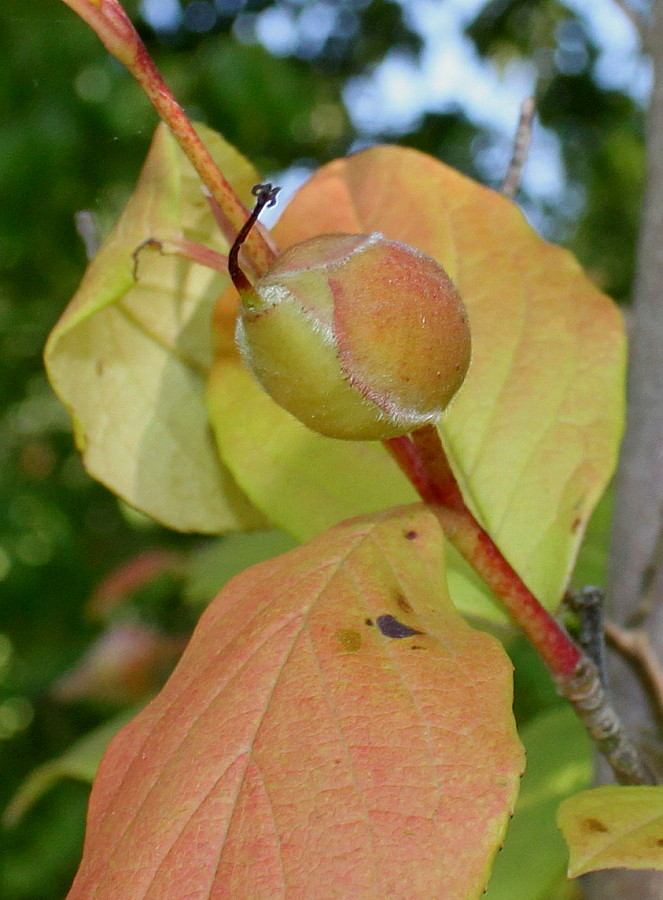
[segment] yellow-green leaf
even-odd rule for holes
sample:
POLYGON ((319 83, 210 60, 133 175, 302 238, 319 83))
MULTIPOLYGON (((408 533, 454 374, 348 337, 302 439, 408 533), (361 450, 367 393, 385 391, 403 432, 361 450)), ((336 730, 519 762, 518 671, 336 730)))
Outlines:
POLYGON ((229 579, 257 563, 281 554, 294 547, 296 543, 290 535, 280 529, 270 531, 255 531, 248 533, 234 533, 222 536, 211 541, 191 553, 185 566, 182 592, 184 601, 199 609, 207 605, 229 579))
POLYGON ((103 754, 110 740, 141 708, 141 704, 130 707, 87 734, 75 743, 59 757, 36 768, 26 777, 15 794, 7 805, 2 815, 2 824, 6 827, 14 827, 37 800, 61 779, 68 778, 85 782, 92 782, 103 754))
MULTIPOLYGON (((264 521, 218 461, 204 406, 204 386, 212 356, 210 314, 219 293, 227 282, 227 276, 149 247, 139 248, 149 239, 164 241, 181 236, 225 252, 227 248, 214 221, 196 174, 163 124, 157 130, 135 193, 95 259, 90 263, 80 287, 50 337, 45 354, 51 384, 72 413, 77 441, 89 472, 131 504, 165 524, 183 531, 218 532, 240 527, 253 527, 264 521)), ((212 131, 201 130, 209 148, 240 196, 247 197, 257 177, 249 163, 212 131)))
POLYGON ((569 877, 573 877, 599 869, 619 868, 663 870, 663 787, 609 785, 581 792, 567 799, 561 804, 558 814, 558 823, 570 849, 569 877))
MULTIPOLYGON (((440 261, 456 282, 469 312, 473 341, 473 357, 468 378, 442 419, 442 433, 467 499, 529 587, 551 608, 557 604, 567 580, 588 518, 613 469, 622 425, 624 340, 621 318, 614 304, 591 285, 570 253, 540 240, 513 203, 428 156, 403 148, 383 145, 324 166, 288 205, 275 232, 283 248, 319 233, 382 231, 389 238, 406 241, 440 261)), ((379 444, 356 445, 324 438, 309 432, 265 397, 242 367, 230 343, 232 307, 226 297, 217 316, 218 351, 210 380, 209 403, 221 456, 247 494, 273 521, 304 539, 341 518, 412 499, 412 490, 379 444)), ((483 590, 455 554, 449 554, 451 592, 466 612, 496 616, 483 590)))
POLYGON ((570 706, 565 704, 541 714, 523 728, 520 735, 526 750, 527 764, 513 818, 508 829, 503 849, 496 857, 485 900, 549 900, 553 890, 566 881, 568 852, 555 823, 555 816, 560 800, 590 784, 593 770, 591 743, 580 721, 570 706), (528 865, 522 865, 525 857, 528 865))

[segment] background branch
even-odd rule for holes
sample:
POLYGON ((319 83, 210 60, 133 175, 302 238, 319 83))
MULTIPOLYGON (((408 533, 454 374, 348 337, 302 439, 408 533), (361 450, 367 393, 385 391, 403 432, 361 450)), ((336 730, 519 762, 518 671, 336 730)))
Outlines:
POLYGON ((658 657, 652 647, 647 633, 640 629, 623 629, 610 620, 605 620, 605 633, 611 647, 627 660, 632 662, 639 667, 650 691, 658 713, 659 717, 663 714, 663 667, 658 657))
MULTIPOLYGON (((619 627, 627 624, 638 609, 644 594, 649 593, 651 608, 644 623, 653 652, 660 658, 663 650, 663 571, 658 552, 663 524, 663 307, 663 114, 663 0, 653 0, 651 30, 644 43, 651 51, 654 73, 654 84, 649 113, 647 141, 647 169, 644 206, 637 258, 637 270, 634 292, 634 311, 627 393, 628 404, 627 421, 616 485, 608 592, 610 617, 619 627)), ((617 654, 611 654, 609 672, 614 702, 631 733, 636 736, 652 728, 651 706, 646 693, 631 670, 617 654)), ((663 873, 616 870, 591 876, 587 895, 594 900, 658 900, 663 896, 663 873)), ((620 2, 621 7, 628 15, 630 7, 620 2)))
POLYGON ((501 186, 501 193, 513 200, 518 192, 531 141, 532 124, 535 111, 535 98, 531 96, 525 99, 521 105, 519 121, 514 138, 512 156, 501 186))

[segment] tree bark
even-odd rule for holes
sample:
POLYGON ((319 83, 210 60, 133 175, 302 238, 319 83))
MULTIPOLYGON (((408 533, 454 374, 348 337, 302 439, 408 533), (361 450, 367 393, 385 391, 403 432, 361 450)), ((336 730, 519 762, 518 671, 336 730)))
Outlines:
MULTIPOLYGON (((627 390, 627 420, 616 484, 608 592, 610 617, 620 625, 632 625, 638 616, 659 656, 663 655, 663 562, 661 558, 661 536, 663 532, 663 0, 654 0, 647 42, 653 64, 654 84, 648 118, 646 186, 634 291, 633 322, 627 390)), ((631 671, 618 657, 611 653, 609 668, 610 685, 614 704, 635 739, 647 735, 651 738, 658 725, 649 699, 631 671)), ((614 870, 593 874, 587 882, 587 895, 594 900, 661 900, 663 896, 663 872, 614 870)), ((607 773, 601 772, 602 781, 608 781, 607 773)))

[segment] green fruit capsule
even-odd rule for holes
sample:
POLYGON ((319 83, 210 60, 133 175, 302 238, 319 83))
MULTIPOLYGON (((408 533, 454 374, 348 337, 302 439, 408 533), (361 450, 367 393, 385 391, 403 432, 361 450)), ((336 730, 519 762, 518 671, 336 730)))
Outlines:
POLYGON ((464 380, 470 361, 471 342, 466 310, 452 281, 440 265, 413 247, 375 234, 334 234, 318 236, 285 250, 252 286, 237 265, 238 240, 232 249, 229 268, 243 300, 235 336, 244 360, 264 389, 278 404, 315 431, 331 437, 354 440, 386 440, 436 422, 464 380))

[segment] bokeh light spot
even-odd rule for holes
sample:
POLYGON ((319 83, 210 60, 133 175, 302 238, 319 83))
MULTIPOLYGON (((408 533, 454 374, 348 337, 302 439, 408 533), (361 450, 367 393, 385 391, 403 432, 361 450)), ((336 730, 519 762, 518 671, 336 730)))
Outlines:
POLYGON ((27 729, 31 723, 34 717, 34 709, 32 704, 26 697, 14 697, 6 700, 0 704, 0 739, 6 740, 27 729))
POLYGON ((109 74, 101 65, 91 65, 82 69, 76 77, 74 81, 74 88, 76 93, 82 100, 92 103, 101 103, 105 101, 109 98, 112 86, 109 74))

